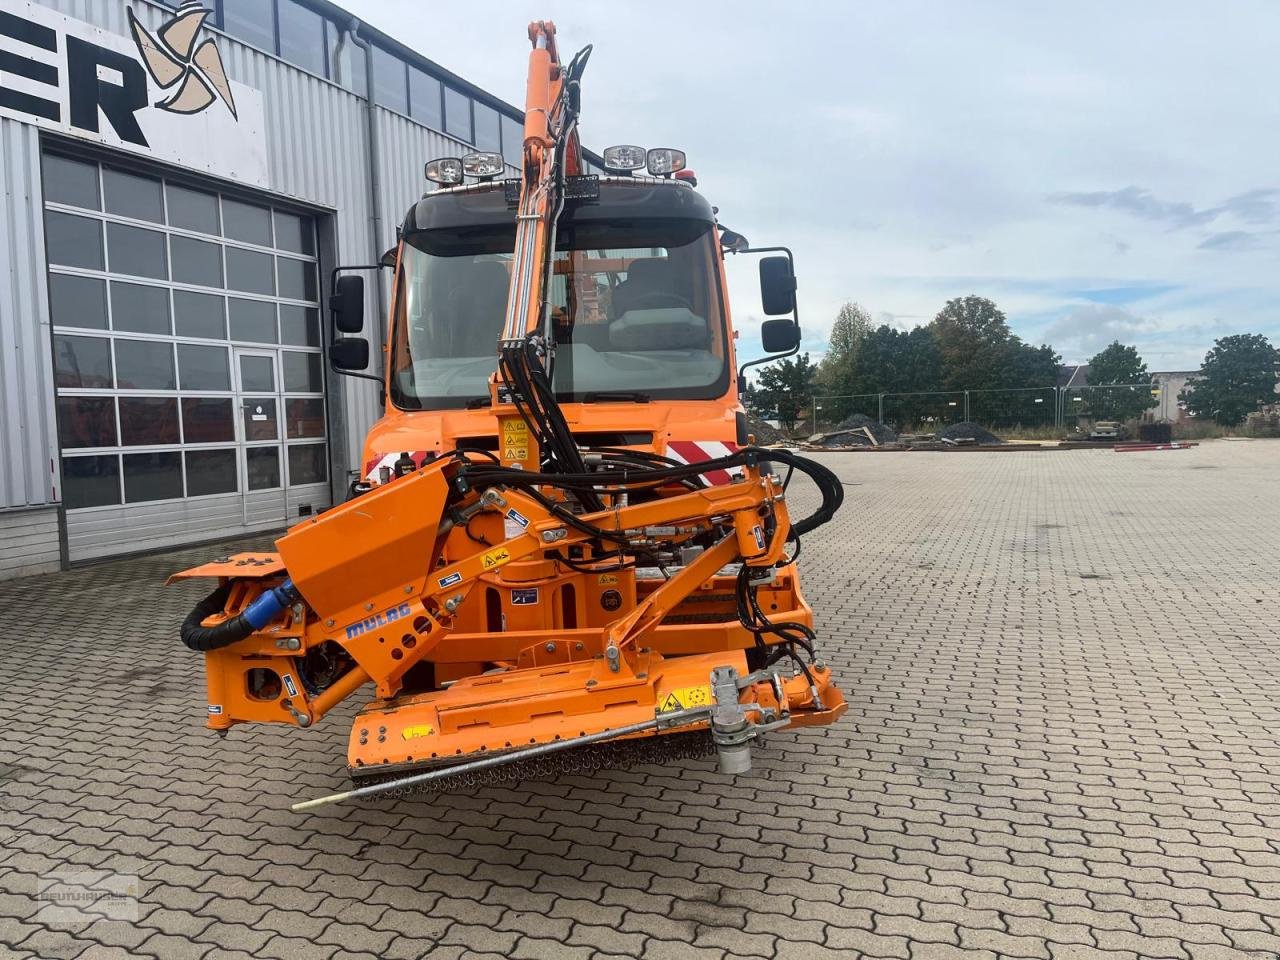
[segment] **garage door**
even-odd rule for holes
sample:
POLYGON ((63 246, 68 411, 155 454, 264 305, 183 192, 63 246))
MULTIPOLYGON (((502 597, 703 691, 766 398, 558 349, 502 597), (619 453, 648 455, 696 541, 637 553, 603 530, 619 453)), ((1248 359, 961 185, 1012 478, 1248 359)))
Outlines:
POLYGON ((47 153, 43 159, 46 238, 61 465, 61 496, 66 508, 69 553, 72 561, 276 528, 328 505, 329 476, 315 222, 294 212, 111 165, 47 153))

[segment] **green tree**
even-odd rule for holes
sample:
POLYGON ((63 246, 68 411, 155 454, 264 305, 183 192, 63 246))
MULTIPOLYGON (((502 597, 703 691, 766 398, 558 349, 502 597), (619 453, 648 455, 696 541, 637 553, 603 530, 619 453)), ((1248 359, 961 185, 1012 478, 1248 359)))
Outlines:
POLYGON ((1011 358, 1009 347, 1012 335, 1004 313, 989 299, 974 295, 948 301, 929 326, 936 341, 941 361, 941 389, 952 391, 990 389, 1008 386, 1008 363, 1011 358))
POLYGON ((757 378, 757 390, 762 402, 774 410, 784 430, 793 431, 803 409, 809 405, 813 392, 816 366, 810 362, 810 355, 806 353, 792 358, 785 358, 760 368, 757 378))
POLYGON ((1276 402, 1277 369, 1280 364, 1280 353, 1264 335, 1243 334, 1220 338, 1206 355, 1198 375, 1189 382, 1179 398, 1194 415, 1211 417, 1220 424, 1229 426, 1238 424, 1261 404, 1276 402))
POLYGON ((1136 347, 1123 345, 1117 339, 1088 361, 1088 377, 1091 387, 1116 384, 1137 385, 1129 389, 1118 388, 1103 390, 1094 389, 1083 391, 1088 400, 1087 412, 1096 419, 1127 420, 1137 418, 1146 410, 1157 405, 1157 400, 1151 393, 1152 378, 1136 347))
MULTIPOLYGON (((827 352, 818 365, 815 377, 815 388, 819 394, 829 397, 846 397, 856 392, 855 367, 860 347, 872 330, 872 321, 866 310, 857 303, 846 302, 840 309, 829 336, 827 352)), ((833 399, 823 406, 838 418, 844 417, 850 404, 849 400, 833 399)))
MULTIPOLYGON (((909 331, 902 331, 882 324, 870 332, 862 343, 854 370, 854 379, 858 393, 910 394, 937 390, 941 368, 940 353, 932 331, 926 327, 916 327, 909 331)), ((894 397, 885 417, 901 424, 919 420, 926 398, 910 396, 894 397)), ((852 412, 876 416, 878 401, 874 408, 870 403, 852 412)))

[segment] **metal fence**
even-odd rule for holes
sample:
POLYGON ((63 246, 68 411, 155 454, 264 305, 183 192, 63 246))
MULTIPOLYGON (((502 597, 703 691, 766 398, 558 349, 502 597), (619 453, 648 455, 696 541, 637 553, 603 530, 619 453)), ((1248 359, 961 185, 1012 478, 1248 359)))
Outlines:
POLYGON ((1154 383, 1097 385, 1080 387, 1047 387, 817 396, 811 398, 811 416, 804 425, 812 424, 812 433, 830 431, 857 414, 877 420, 901 432, 933 430, 953 423, 975 422, 991 429, 1073 429, 1100 420, 1134 420, 1161 405, 1164 387, 1154 383))

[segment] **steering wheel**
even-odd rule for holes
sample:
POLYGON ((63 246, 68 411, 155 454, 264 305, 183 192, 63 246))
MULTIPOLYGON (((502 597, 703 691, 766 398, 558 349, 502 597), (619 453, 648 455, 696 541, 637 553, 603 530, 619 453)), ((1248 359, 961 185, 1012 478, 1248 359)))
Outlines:
POLYGON ((692 303, 676 294, 665 291, 650 291, 637 296, 629 309, 656 309, 666 306, 685 307, 693 314, 692 303))

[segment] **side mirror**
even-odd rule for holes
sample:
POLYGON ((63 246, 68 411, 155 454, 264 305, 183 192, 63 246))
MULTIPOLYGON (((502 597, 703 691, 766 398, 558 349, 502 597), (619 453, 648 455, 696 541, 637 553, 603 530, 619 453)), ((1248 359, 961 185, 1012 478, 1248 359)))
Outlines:
POLYGON ((765 351, 769 354, 792 351, 799 347, 801 336, 799 325, 793 320, 789 318, 779 318, 765 321, 761 328, 762 345, 765 351))
POLYGON ((785 256, 766 257, 760 261, 759 268, 763 312, 769 316, 776 316, 792 313, 796 308, 796 293, 797 285, 790 258, 785 256))
POLYGON ((351 371, 365 370, 369 364, 370 349, 368 341, 361 337, 343 337, 337 339, 331 344, 330 353, 331 362, 335 369, 351 371))
POLYGON ((342 333, 358 333, 363 329, 364 313, 364 279, 358 276, 343 276, 336 280, 333 294, 329 302, 335 328, 342 333))

